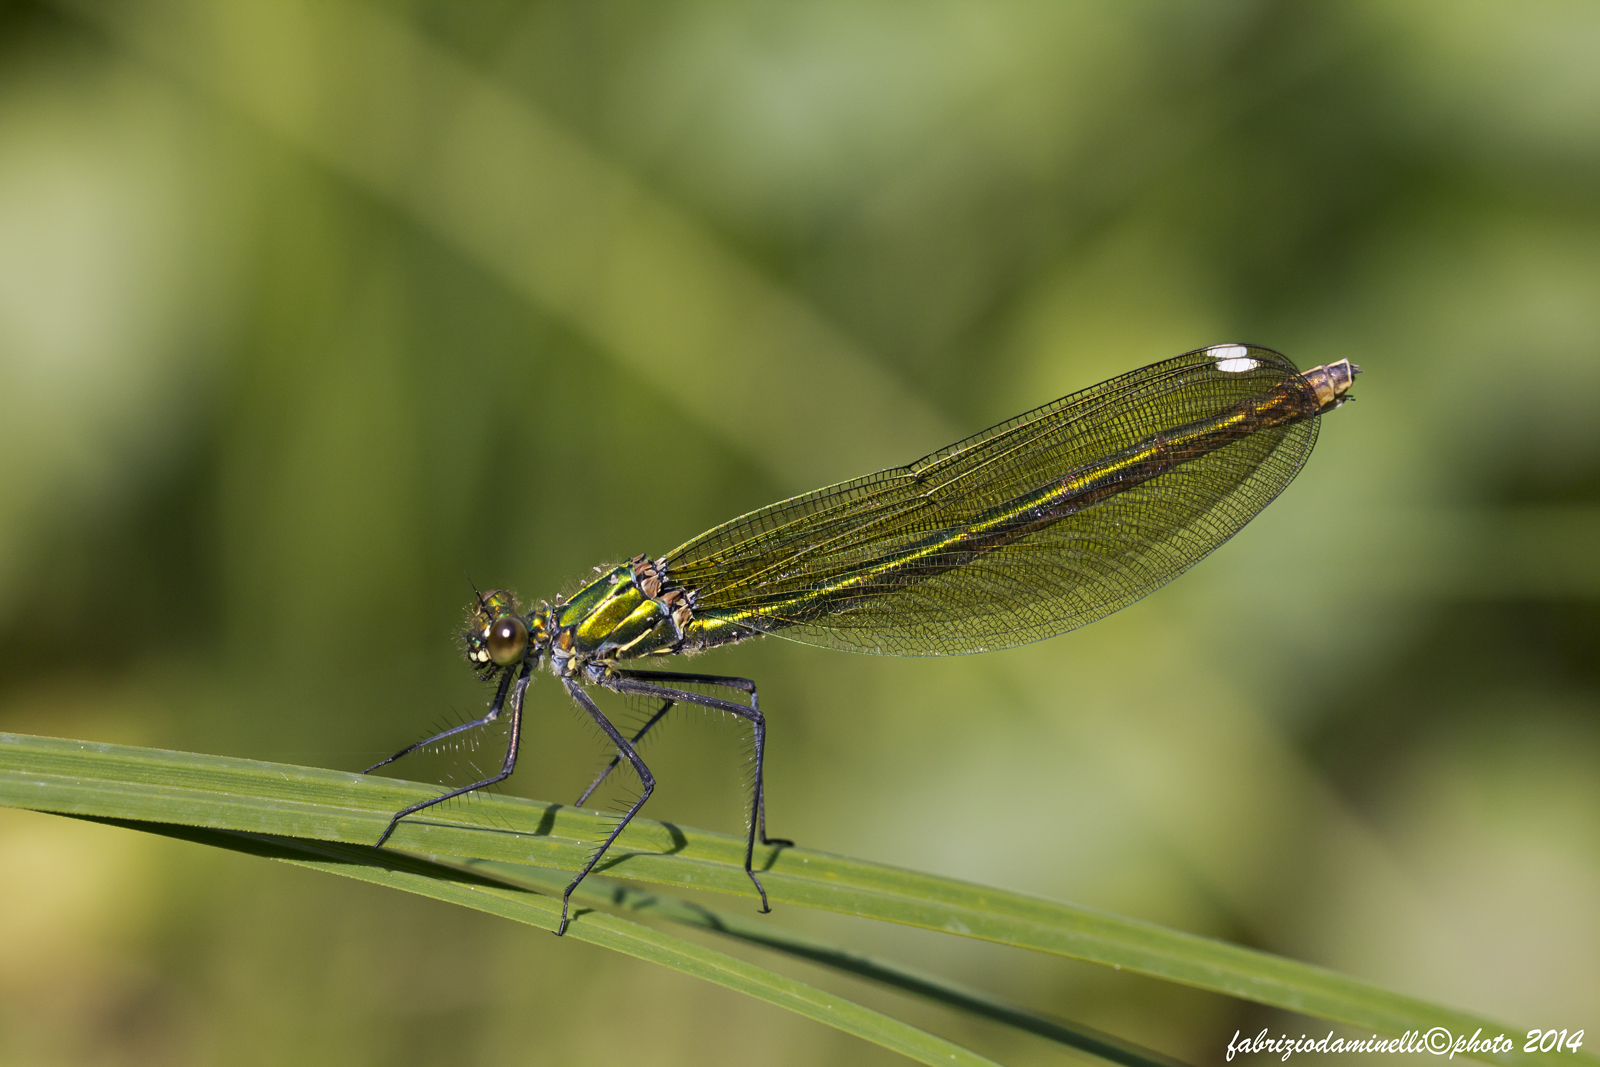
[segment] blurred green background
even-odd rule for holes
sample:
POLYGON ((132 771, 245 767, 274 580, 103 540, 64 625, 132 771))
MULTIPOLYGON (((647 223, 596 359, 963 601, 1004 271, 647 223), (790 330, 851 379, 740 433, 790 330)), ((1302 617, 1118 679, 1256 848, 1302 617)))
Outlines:
MULTIPOLYGON (((1193 347, 1241 339, 1282 349, 1303 366, 1350 357, 1367 370, 1295 485, 1233 542, 1171 587, 1095 627, 1029 648, 948 661, 860 658, 769 639, 706 657, 696 667, 758 678, 771 719, 770 826, 806 845, 1071 900, 1288 954, 1523 1026, 1600 1029, 1600 62, 1600 6, 1587 3, 1326 3, 324 4, 87 1, 0 6, 0 729, 356 769, 483 703, 454 643, 471 579, 536 598, 571 590, 593 565, 668 548, 744 509, 911 458, 1053 397, 1193 347)), ((46 816, 0 811, 0 1064, 891 1063, 892 1055, 761 1004, 587 945, 309 872, 46 816)), ((1236 1030, 1317 1026, 1223 998, 1064 961, 783 907, 771 920, 903 960, 1209 1064, 1236 1030)), ((746 739, 735 725, 688 714, 646 751, 662 784, 645 815, 738 832, 746 739)), ((538 682, 514 793, 570 801, 604 751, 547 679, 538 682)), ((780 965, 1014 1063, 1060 1063, 1059 1049, 816 971, 780 965)), ((473 755, 458 752, 410 773, 459 778, 473 755)))

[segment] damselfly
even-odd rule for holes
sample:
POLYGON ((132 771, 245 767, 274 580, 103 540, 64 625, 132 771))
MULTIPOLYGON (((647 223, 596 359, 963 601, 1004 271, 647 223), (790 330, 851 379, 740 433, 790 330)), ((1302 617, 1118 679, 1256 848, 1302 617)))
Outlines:
POLYGON ((906 465, 781 501, 718 526, 659 558, 642 555, 609 569, 572 596, 526 610, 504 589, 478 595, 462 638, 467 659, 496 690, 485 715, 405 748, 368 771, 451 736, 494 722, 510 707, 509 749, 497 774, 396 812, 377 844, 384 845, 402 817, 508 778, 516 765, 525 690, 536 667, 547 666, 618 752, 578 801, 580 805, 624 759, 643 783, 641 793, 566 889, 558 935, 567 928, 567 899, 652 794, 655 780, 635 746, 680 702, 730 712, 753 726, 754 771, 744 868, 768 912, 766 893, 752 865, 755 846, 790 844, 766 835, 763 778, 766 726, 754 682, 746 678, 637 669, 623 665, 659 656, 696 653, 766 634, 848 651, 901 656, 963 654, 1017 646, 1083 626, 1136 601, 1186 570, 1239 530, 1291 482, 1314 447, 1320 416, 1342 404, 1359 368, 1344 360, 1301 373, 1279 353, 1243 344, 1201 349, 1128 373, 1012 419, 906 465), (630 738, 617 729, 586 690, 590 685, 659 702, 653 714, 630 738), (686 685, 726 688, 748 698, 727 700, 686 689, 686 685))

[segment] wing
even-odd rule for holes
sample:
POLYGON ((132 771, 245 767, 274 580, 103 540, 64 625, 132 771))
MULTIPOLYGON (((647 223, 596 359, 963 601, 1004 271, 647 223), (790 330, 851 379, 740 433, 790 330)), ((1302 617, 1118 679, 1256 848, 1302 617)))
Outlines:
POLYGON ((1315 443, 1317 400, 1292 363, 1272 350, 1229 346, 1196 351, 1131 372, 1007 421, 910 464, 776 503, 705 532, 665 557, 670 583, 694 590, 696 613, 807 643, 853 651, 897 655, 957 654, 1009 647, 1049 637, 1097 620, 1137 600, 1183 572, 1240 529, 1293 479, 1315 443))

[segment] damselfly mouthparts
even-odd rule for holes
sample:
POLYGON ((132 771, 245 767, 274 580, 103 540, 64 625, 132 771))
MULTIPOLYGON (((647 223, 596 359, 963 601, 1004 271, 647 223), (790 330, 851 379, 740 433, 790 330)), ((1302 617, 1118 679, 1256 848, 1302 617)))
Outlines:
POLYGON ((1320 416, 1342 404, 1359 368, 1345 360, 1301 373, 1279 353, 1243 344, 1194 351, 1118 377, 1009 420, 915 462, 776 503, 720 525, 659 558, 642 555, 608 570, 571 597, 525 611, 503 589, 477 596, 463 638, 466 656, 486 681, 499 680, 487 714, 404 749, 367 772, 450 736, 495 722, 510 702, 510 741, 497 774, 397 812, 376 844, 383 845, 403 817, 509 777, 517 760, 525 691, 535 667, 546 665, 616 747, 617 755, 578 801, 580 805, 621 761, 626 760, 641 779, 642 792, 565 891, 559 934, 567 928, 567 899, 653 792, 654 778, 634 747, 678 702, 724 710, 752 723, 754 774, 744 868, 768 911, 766 893, 752 865, 755 845, 787 845, 765 833, 763 775, 766 730, 754 681, 735 677, 633 669, 622 665, 649 657, 695 653, 768 633, 831 648, 887 655, 948 655, 1011 647, 1072 630, 1134 602, 1183 572, 1239 530, 1291 481, 1313 449, 1320 416), (617 730, 588 693, 586 685, 658 700, 659 708, 630 739, 617 730), (682 688, 690 684, 735 690, 749 701, 720 699, 682 688))

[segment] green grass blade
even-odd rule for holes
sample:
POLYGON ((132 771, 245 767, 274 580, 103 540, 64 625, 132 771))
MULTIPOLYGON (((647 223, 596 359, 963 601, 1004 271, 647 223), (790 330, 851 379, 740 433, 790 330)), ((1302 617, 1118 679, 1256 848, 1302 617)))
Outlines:
MULTIPOLYGON (((1490 1021, 1391 992, 1303 963, 1090 909, 803 849, 762 849, 757 860, 772 902, 804 905, 936 930, 1102 963, 1394 1036, 1442 1025, 1454 1033, 1520 1033, 1490 1021)), ((364 844, 376 840, 392 811, 438 793, 436 787, 334 771, 209 756, 0 734, 0 802, 11 806, 364 844)), ((456 811, 403 822, 391 841, 395 847, 445 855, 574 870, 610 828, 607 816, 553 804, 490 795, 456 811)), ((635 819, 601 869, 636 880, 750 896, 753 891, 742 870, 743 841, 727 836, 635 819)), ((1505 1063, 1534 1063, 1540 1058, 1519 1051, 1478 1057, 1505 1063)), ((1564 1063, 1600 1065, 1592 1055, 1578 1052, 1564 1063)))
MULTIPOLYGON (((974 1015, 1002 1023, 1127 1067, 1186 1067, 1183 1062, 1103 1031, 1036 1012, 997 996, 934 975, 786 931, 761 918, 718 912, 689 901, 591 874, 573 895, 573 900, 589 906, 608 906, 704 929, 931 999, 974 1015)), ((488 874, 498 879, 560 893, 572 876, 569 872, 484 860, 465 860, 445 865, 488 874)))
MULTIPOLYGON (((604 940, 603 921, 592 908, 607 905, 713 931, 915 993, 1130 1067, 1188 1067, 1181 1061, 1089 1027, 1050 1018, 1000 998, 886 961, 873 959, 753 920, 726 916, 681 899, 645 891, 593 875, 573 894, 574 912, 568 935, 626 952, 627 948, 604 940)), ((441 862, 386 850, 287 837, 91 816, 68 816, 255 855, 387 885, 487 911, 478 900, 351 871, 349 865, 363 865, 413 878, 422 877, 512 892, 516 907, 527 913, 506 916, 552 931, 560 908, 548 898, 540 908, 527 897, 526 890, 559 896, 570 879, 570 873, 492 861, 441 862)), ((943 1043, 918 1029, 897 1024, 863 1008, 841 1016, 802 1010, 816 998, 807 997, 797 1008, 793 991, 769 980, 781 977, 764 971, 760 976, 779 987, 775 995, 761 998, 910 1056, 942 1064, 963 1061, 943 1043)), ((745 993, 748 985, 691 965, 697 960, 685 960, 681 940, 673 939, 661 957, 630 953, 745 993)), ((968 1055, 967 1061, 990 1062, 968 1055)))
MULTIPOLYGON (((924 1064, 999 1067, 995 1062, 954 1043, 833 994, 700 945, 604 912, 587 910, 575 915, 565 935, 673 969, 775 1005, 890 1049, 924 1064)), ((553 931, 560 919, 559 901, 496 879, 395 852, 356 845, 162 823, 90 817, 97 821, 272 859, 417 894, 553 931)))

